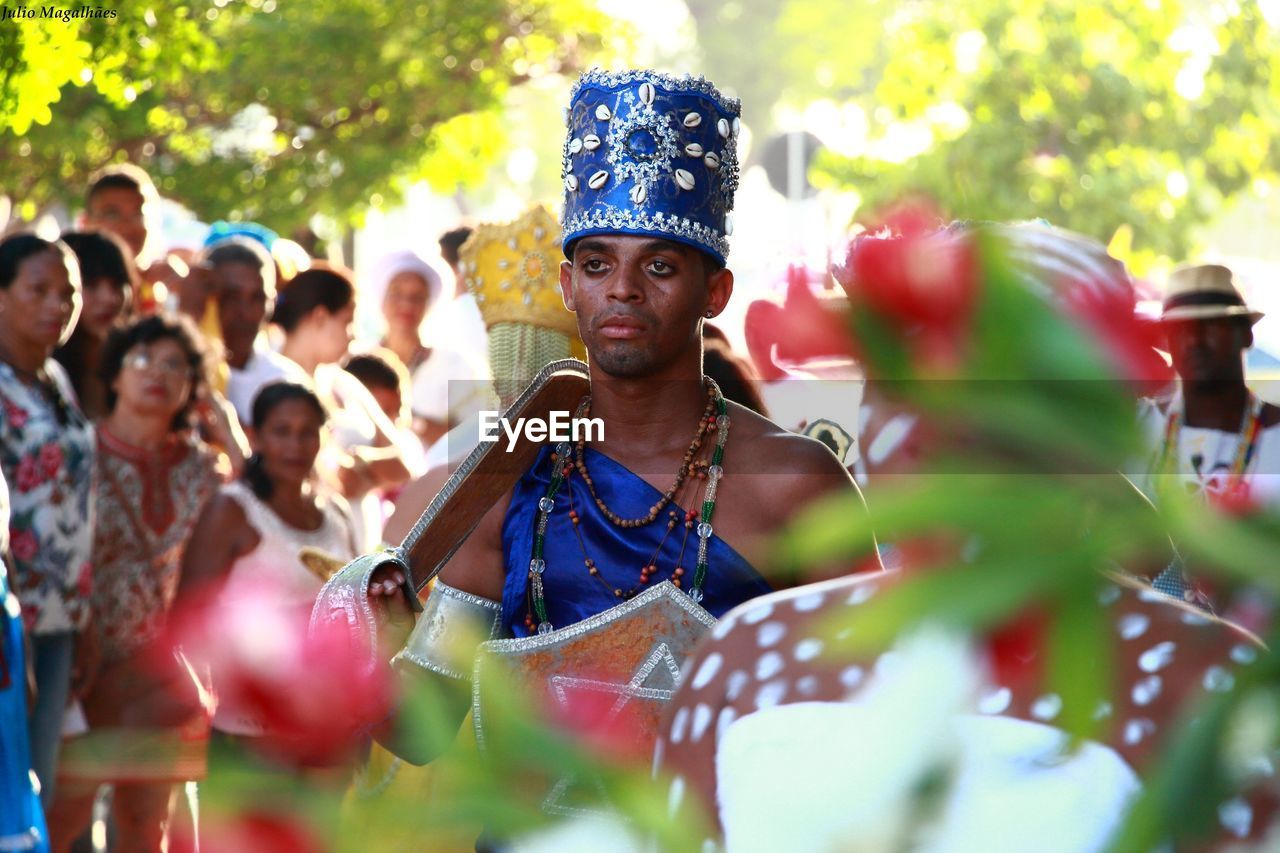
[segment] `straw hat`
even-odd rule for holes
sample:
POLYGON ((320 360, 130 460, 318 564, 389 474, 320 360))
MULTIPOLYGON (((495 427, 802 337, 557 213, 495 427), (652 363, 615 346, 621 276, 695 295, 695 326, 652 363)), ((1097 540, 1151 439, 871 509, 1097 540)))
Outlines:
POLYGON ((1247 307, 1242 296, 1234 284, 1231 270, 1221 265, 1199 265, 1179 268, 1170 276, 1163 304, 1162 322, 1241 316, 1248 316, 1252 325, 1263 317, 1263 313, 1247 307))

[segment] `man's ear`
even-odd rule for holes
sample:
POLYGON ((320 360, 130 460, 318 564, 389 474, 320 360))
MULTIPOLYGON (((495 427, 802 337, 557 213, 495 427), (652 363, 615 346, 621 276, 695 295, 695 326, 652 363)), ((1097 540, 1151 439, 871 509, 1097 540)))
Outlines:
POLYGON ((708 291, 706 311, 711 312, 713 317, 723 312, 732 294, 734 285, 734 277, 732 271, 726 268, 721 268, 711 273, 707 279, 707 287, 708 291))
POLYGON ((572 312, 576 312, 576 308, 573 294, 572 281, 573 264, 571 260, 566 260, 561 263, 559 271, 559 283, 563 302, 567 310, 572 312))
POLYGON ((1254 344, 1254 337, 1251 325, 1245 325, 1242 337, 1242 349, 1251 349, 1254 344))

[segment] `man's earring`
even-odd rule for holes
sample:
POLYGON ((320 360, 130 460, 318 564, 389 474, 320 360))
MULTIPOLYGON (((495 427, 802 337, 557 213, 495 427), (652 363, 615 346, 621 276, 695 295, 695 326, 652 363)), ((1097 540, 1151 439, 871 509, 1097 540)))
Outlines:
POLYGON ((707 310, 704 315, 707 319, 710 319, 714 317, 714 311, 710 310, 707 310))

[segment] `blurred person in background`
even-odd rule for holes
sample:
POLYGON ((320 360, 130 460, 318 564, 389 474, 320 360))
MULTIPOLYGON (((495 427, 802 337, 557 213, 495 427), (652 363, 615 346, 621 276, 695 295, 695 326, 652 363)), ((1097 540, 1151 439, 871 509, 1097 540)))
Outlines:
POLYGON ((79 320, 68 341, 55 351, 54 357, 64 368, 76 393, 81 410, 94 422, 106 415, 108 390, 100 376, 101 355, 109 333, 129 317, 132 296, 140 287, 138 274, 128 249, 119 238, 106 231, 66 232, 61 238, 75 253, 81 274, 83 306, 79 320))
MULTIPOLYGON (((409 377, 407 370, 394 353, 382 348, 350 356, 343 366, 346 371, 357 378, 374 398, 401 437, 399 444, 404 448, 411 468, 420 471, 426 469, 426 450, 415 438, 412 428, 412 416, 408 405, 409 377)), ((382 502, 382 513, 377 526, 379 531, 394 509, 394 505, 403 485, 379 491, 382 502)))
POLYGON ((80 311, 80 277, 74 254, 63 243, 52 243, 30 234, 17 234, 0 241, 0 469, 11 486, 10 551, 14 566, 13 585, 22 601, 24 622, 31 633, 37 698, 29 721, 33 768, 40 782, 42 801, 47 809, 54 799, 54 779, 63 713, 69 699, 73 662, 91 670, 93 632, 89 630, 92 567, 94 446, 91 425, 76 405, 71 382, 51 354, 73 329, 80 311), (77 636, 85 641, 77 652, 77 636))
POLYGON ((443 279, 433 267, 414 252, 400 251, 386 255, 373 264, 364 282, 365 297, 379 304, 386 331, 380 344, 396 354, 409 371, 412 385, 410 403, 415 419, 415 430, 427 446, 445 433, 455 420, 460 394, 465 394, 465 386, 461 384, 451 389, 450 383, 483 379, 482 370, 475 369, 453 344, 455 337, 444 318, 439 322, 429 322, 427 318, 453 302, 445 297, 443 279), (424 333, 427 324, 433 327, 433 334, 424 333))
POLYGON ((760 392, 760 378, 752 363, 736 354, 724 332, 710 324, 703 325, 703 372, 717 382, 725 398, 768 418, 768 411, 760 392))
POLYGON ((403 364, 395 354, 384 348, 378 348, 350 356, 343 365, 345 370, 360 380, 374 398, 385 415, 398 427, 404 429, 410 426, 411 415, 407 403, 409 376, 403 364))
POLYGON ((65 744, 59 774, 63 789, 51 818, 58 850, 88 827, 98 784, 114 782, 113 815, 121 850, 159 850, 180 782, 203 775, 204 743, 187 735, 203 728, 203 718, 169 705, 167 691, 159 689, 150 659, 177 590, 185 549, 198 519, 219 487, 228 466, 190 428, 195 408, 209 379, 203 342, 189 320, 151 315, 111 334, 102 356, 102 378, 108 390, 107 415, 97 428, 95 487, 98 511, 93 543, 94 581, 92 604, 101 666, 90 676, 82 701, 90 732, 65 744))
POLYGON ((328 435, 332 441, 317 463, 320 476, 351 501, 371 497, 359 515, 364 520, 360 541, 362 545, 375 546, 381 538, 381 528, 374 529, 374 519, 381 518, 380 502, 375 492, 402 484, 412 476, 411 455, 398 431, 360 381, 338 366, 348 355, 356 306, 354 289, 348 273, 333 267, 319 265, 300 273, 277 295, 273 319, 286 335, 280 353, 295 364, 308 378, 329 414, 328 435))
POLYGON ((28 693, 33 690, 26 658, 27 638, 21 621, 21 607, 10 586, 9 553, 9 493, 2 471, 0 471, 0 850, 49 851, 49 840, 37 786, 33 783, 30 745, 28 741, 28 693))
MULTIPOLYGON (((1254 343, 1252 328, 1264 315, 1246 305, 1233 280, 1232 270, 1216 264, 1178 268, 1170 278, 1159 322, 1179 381, 1171 400, 1147 402, 1140 414, 1151 456, 1136 482, 1153 501, 1159 501, 1161 488, 1174 487, 1240 513, 1280 503, 1280 408, 1266 403, 1245 385, 1245 356, 1254 343)), ((1230 618, 1257 632, 1265 629, 1274 602, 1259 590, 1204 589, 1178 560, 1155 579, 1156 589, 1187 601, 1213 602, 1230 618)))
MULTIPOLYGON (((313 549, 339 562, 349 561, 357 552, 356 529, 342 501, 318 482, 316 466, 326 428, 326 407, 307 386, 279 381, 265 386, 254 400, 252 416, 253 455, 240 478, 222 487, 198 520, 184 558, 178 597, 183 604, 211 594, 231 609, 259 600, 286 625, 304 631, 314 598, 324 580, 301 560, 303 548, 313 549)), ((269 724, 230 692, 220 692, 215 676, 216 711, 213 720, 214 731, 233 740, 271 736, 269 724)))
POLYGON ((229 371, 226 394, 243 425, 251 423, 252 403, 259 389, 272 381, 304 379, 305 374, 297 365, 271 348, 266 339, 266 323, 274 308, 276 293, 276 266, 271 255, 256 241, 242 237, 232 237, 207 249, 203 261, 209 266, 217 301, 220 334, 229 371))
POLYGON ((462 246, 472 234, 474 229, 468 226, 460 226, 443 233, 438 240, 441 257, 447 263, 454 275, 455 285, 454 296, 460 296, 466 292, 462 283, 464 279, 459 270, 459 254, 462 246))
POLYGON ((92 178, 85 199, 85 207, 81 220, 83 229, 100 229, 115 234, 127 245, 140 272, 131 303, 139 313, 151 313, 160 306, 154 285, 160 284, 181 299, 187 290, 201 287, 200 278, 189 278, 190 270, 180 259, 172 256, 152 261, 149 249, 149 222, 159 202, 159 196, 149 175, 141 168, 131 164, 117 164, 103 169, 92 178))

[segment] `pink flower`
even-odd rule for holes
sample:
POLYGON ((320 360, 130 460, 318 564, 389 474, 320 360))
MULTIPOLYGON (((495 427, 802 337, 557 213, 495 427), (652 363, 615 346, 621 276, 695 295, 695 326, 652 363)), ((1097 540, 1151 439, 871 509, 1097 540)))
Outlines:
POLYGON ((652 754, 652 744, 635 733, 645 730, 646 703, 639 701, 619 701, 619 694, 586 687, 566 686, 558 700, 547 703, 545 710, 548 721, 567 736, 586 746, 598 755, 614 762, 641 764, 652 754))
MULTIPOLYGON (((305 813, 293 814, 251 808, 237 812, 216 811, 202 812, 201 840, 199 848, 207 853, 264 853, 268 851, 289 851, 293 853, 307 853, 329 849, 317 832, 317 828, 308 824, 305 813)), ((183 853, 197 849, 195 842, 183 826, 174 833, 173 850, 183 853)))
POLYGON ((29 414, 26 410, 11 403, 5 402, 5 417, 14 428, 20 429, 26 424, 29 419, 29 414))
POLYGON ((1063 302, 1069 314, 1077 321, 1100 343, 1102 351, 1121 378, 1135 387, 1140 395, 1152 395, 1174 378, 1174 372, 1155 351, 1164 346, 1163 333, 1157 323, 1145 321, 1134 312, 1132 299, 1082 281, 1073 281, 1066 284, 1063 302))
POLYGON ((54 443, 43 445, 39 452, 39 463, 45 479, 51 479, 55 477, 62 467, 64 460, 64 456, 61 446, 54 443))
POLYGON ((23 457, 19 462, 16 472, 15 481, 15 486, 20 493, 26 493, 39 486, 44 480, 41 475, 40 467, 35 457, 29 455, 23 457))
POLYGON ((12 532, 10 548, 14 558, 23 562, 28 562, 35 558, 39 551, 39 545, 36 535, 30 530, 26 529, 12 532))
POLYGON ((920 206, 905 206, 885 217, 883 229, 854 239, 843 266, 833 271, 858 309, 867 309, 886 320, 901 336, 916 366, 928 372, 951 373, 961 363, 979 293, 978 260, 971 234, 937 232, 937 215, 920 206))
POLYGON ((748 308, 744 323, 747 344, 753 360, 765 379, 776 379, 786 375, 779 363, 800 363, 825 357, 855 357, 853 340, 842 316, 813 294, 810 283, 815 277, 802 266, 792 265, 787 270, 787 291, 784 305, 764 300, 753 302, 748 308))
POLYGON ((181 645, 188 659, 198 666, 208 666, 218 701, 233 705, 264 724, 267 734, 256 743, 274 759, 299 766, 328 766, 347 760, 357 752, 364 729, 384 719, 390 708, 392 683, 388 670, 368 667, 369 649, 343 625, 327 622, 308 631, 309 609, 280 603, 289 600, 288 593, 265 580, 251 590, 229 588, 211 602, 190 604, 172 612, 169 623, 173 641, 181 645))
POLYGON ((1246 517, 1257 513, 1260 507, 1253 495, 1249 483, 1241 480, 1228 485, 1220 491, 1207 491, 1210 504, 1227 515, 1239 517, 1246 517))

